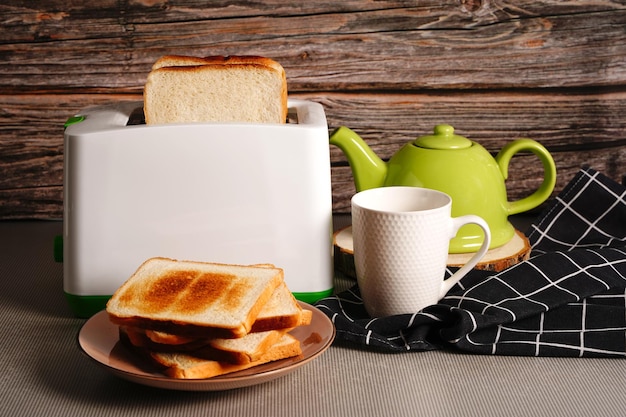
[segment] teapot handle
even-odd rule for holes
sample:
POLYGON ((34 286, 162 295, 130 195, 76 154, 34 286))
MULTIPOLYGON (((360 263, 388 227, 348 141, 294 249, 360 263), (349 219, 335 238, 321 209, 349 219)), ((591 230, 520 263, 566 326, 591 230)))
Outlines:
POLYGON ((543 181, 539 188, 532 194, 516 201, 508 202, 508 214, 511 215, 528 211, 538 206, 549 198, 556 184, 556 167, 553 159, 551 155, 545 147, 539 143, 531 139, 522 138, 511 142, 504 146, 496 156, 495 159, 504 178, 506 180, 508 176, 508 169, 509 163, 514 154, 523 151, 529 151, 538 156, 543 165, 544 172, 543 181))

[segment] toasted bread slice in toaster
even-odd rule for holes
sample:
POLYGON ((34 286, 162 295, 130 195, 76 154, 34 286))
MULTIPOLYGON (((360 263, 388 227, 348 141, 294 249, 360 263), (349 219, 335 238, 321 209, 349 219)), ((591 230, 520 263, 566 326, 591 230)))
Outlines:
POLYGON ((215 56, 203 58, 171 55, 163 57, 155 62, 144 86, 144 112, 146 124, 189 123, 200 122, 285 123, 287 119, 287 83, 284 68, 277 62, 269 58, 257 56, 215 56))

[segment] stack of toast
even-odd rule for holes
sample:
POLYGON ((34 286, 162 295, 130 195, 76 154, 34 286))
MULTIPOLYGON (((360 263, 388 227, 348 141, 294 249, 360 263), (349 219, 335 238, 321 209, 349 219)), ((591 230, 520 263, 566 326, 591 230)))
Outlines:
POLYGON ((295 299, 284 282, 282 269, 269 265, 248 266, 173 260, 165 258, 151 258, 142 264, 138 269, 114 294, 107 304, 106 309, 110 320, 119 326, 121 341, 163 369, 163 373, 174 378, 208 378, 245 369, 265 363, 302 354, 300 342, 288 333, 295 327, 311 324, 312 312, 302 308, 295 299))

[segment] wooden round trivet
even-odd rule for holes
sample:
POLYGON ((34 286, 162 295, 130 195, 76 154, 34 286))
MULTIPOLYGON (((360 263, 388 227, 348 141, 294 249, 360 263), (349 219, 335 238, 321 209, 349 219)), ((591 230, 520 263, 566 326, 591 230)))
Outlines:
MULTIPOLYGON (((486 270, 498 272, 526 260, 530 257, 531 249, 529 241, 527 237, 521 232, 515 229, 515 234, 509 242, 502 246, 489 250, 477 265, 476 269, 486 270)), ((470 259, 473 253, 467 253, 463 254, 448 254, 448 266, 456 266, 460 267, 470 259)))
MULTIPOLYGON (((508 243, 500 247, 489 250, 483 259, 477 264, 476 269, 486 270, 498 272, 525 260, 530 257, 531 250, 528 238, 521 232, 515 229, 515 235, 508 243)), ((351 277, 356 277, 353 255, 352 228, 349 226, 335 232, 333 236, 334 258, 335 269, 351 277)), ((448 266, 461 266, 470 259, 473 253, 465 254, 449 254, 448 259, 448 266)))

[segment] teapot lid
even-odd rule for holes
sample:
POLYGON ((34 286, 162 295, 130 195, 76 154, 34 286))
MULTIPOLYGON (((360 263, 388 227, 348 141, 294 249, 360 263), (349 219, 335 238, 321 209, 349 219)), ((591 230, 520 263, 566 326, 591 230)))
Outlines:
POLYGON ((428 135, 417 138, 413 143, 415 145, 422 148, 442 150, 465 149, 472 146, 472 142, 468 139, 462 136, 456 135, 454 133, 454 129, 451 125, 445 124, 442 124, 435 126, 433 135, 428 135))

